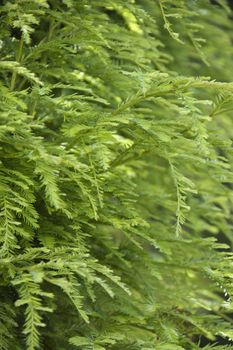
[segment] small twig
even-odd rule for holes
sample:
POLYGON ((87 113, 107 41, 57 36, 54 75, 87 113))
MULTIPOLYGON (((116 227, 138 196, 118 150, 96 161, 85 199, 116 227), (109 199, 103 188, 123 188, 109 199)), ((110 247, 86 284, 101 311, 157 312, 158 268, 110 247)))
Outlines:
MULTIPOLYGON (((19 62, 21 61, 23 50, 23 37, 22 35, 20 40, 18 49, 16 57, 16 61, 19 62)), ((12 75, 11 83, 10 86, 10 90, 12 91, 14 90, 17 77, 17 73, 15 70, 12 75)))

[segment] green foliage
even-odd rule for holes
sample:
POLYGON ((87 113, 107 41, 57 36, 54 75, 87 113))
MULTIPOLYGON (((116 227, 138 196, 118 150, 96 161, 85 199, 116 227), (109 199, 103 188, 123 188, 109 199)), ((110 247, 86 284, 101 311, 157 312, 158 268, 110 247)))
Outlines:
POLYGON ((2 0, 0 7, 1 92, 0 117, 0 253, 1 259, 0 350, 71 349, 96 350, 145 349, 166 350, 231 349, 232 330, 233 258, 231 250, 233 244, 232 227, 232 136, 233 84, 229 80, 232 75, 232 14, 225 1, 189 0, 133 0, 129 1, 95 0, 2 0))

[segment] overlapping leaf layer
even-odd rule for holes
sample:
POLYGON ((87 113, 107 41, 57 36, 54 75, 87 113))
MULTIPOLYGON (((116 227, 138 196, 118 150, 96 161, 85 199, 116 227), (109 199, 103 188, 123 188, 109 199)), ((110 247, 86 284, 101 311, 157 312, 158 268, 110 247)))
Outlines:
POLYGON ((233 179, 232 134, 233 96, 232 69, 233 49, 232 14, 225 1, 191 0, 79 0, 2 0, 0 7, 0 77, 0 136, 0 255, 1 259, 0 343, 0 350, 75 350, 156 350, 231 349, 232 327, 233 262, 231 248, 233 242, 232 227, 233 179))

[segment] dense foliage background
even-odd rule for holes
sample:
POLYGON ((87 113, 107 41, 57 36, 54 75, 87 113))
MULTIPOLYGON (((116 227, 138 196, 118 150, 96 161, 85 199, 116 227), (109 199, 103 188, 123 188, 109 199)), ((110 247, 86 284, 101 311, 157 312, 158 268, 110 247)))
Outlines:
POLYGON ((232 12, 225 1, 191 0, 49 0, 2 0, 0 7, 0 93, 0 151, 1 155, 0 172, 0 271, 0 350, 65 350, 69 349, 98 350, 154 350, 231 349, 232 323, 233 263, 231 249, 233 241, 232 230, 232 135, 233 86, 231 82, 233 71, 233 30, 232 12))

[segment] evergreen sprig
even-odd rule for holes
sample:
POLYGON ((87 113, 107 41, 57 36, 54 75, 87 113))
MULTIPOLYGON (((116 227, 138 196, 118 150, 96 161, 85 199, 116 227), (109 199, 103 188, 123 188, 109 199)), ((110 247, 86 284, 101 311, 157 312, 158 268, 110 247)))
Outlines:
POLYGON ((231 349, 232 323, 232 215, 232 122, 233 84, 230 80, 232 73, 232 28, 231 11, 226 1, 116 0, 38 0, 2 0, 0 7, 1 92, 0 117, 0 253, 1 259, 0 350, 71 349, 96 350, 145 349, 168 350, 231 349))

